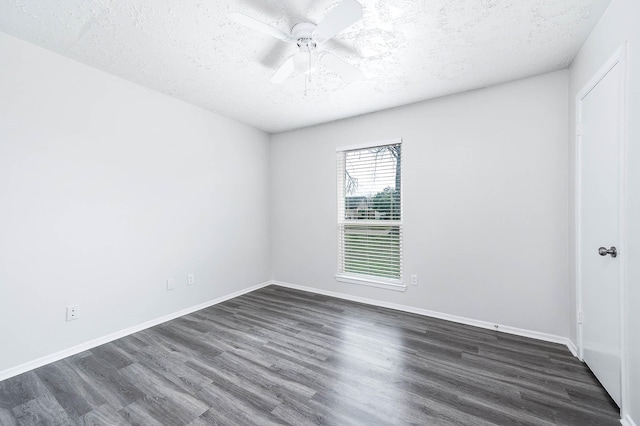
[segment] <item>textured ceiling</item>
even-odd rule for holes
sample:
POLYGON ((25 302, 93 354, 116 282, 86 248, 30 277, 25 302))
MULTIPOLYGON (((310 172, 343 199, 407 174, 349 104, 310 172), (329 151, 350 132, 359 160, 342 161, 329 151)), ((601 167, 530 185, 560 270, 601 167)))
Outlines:
POLYGON ((288 33, 295 23, 306 21, 318 23, 339 0, 130 0, 0 0, 0 30, 84 63, 271 133, 302 127, 473 89, 567 67, 611 0, 362 0, 364 18, 322 46, 364 72, 365 79, 346 84, 330 70, 320 67, 306 90, 304 78, 297 75, 281 85, 271 83, 270 78, 281 63, 298 49, 295 45, 277 40, 232 22, 227 15, 231 10, 241 12, 288 33))

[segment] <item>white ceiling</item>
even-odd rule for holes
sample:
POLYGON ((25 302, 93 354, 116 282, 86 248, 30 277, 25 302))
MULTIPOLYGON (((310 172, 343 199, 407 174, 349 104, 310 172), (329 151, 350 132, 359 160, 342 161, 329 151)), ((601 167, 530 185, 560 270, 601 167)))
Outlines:
POLYGON ((81 62, 271 133, 302 127, 482 87, 567 67, 611 0, 361 0, 365 17, 324 46, 362 71, 366 79, 347 84, 329 70, 321 67, 305 93, 303 76, 294 77, 282 85, 271 84, 270 78, 282 61, 297 51, 295 46, 256 32, 229 20, 228 11, 239 11, 288 33, 295 23, 306 21, 318 23, 339 0, 70 0, 0 0, 0 30, 81 62))

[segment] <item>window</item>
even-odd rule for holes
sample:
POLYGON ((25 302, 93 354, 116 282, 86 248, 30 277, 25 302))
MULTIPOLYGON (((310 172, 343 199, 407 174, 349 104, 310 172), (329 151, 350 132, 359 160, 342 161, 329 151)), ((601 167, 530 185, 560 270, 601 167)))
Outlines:
POLYGON ((403 285, 402 214, 402 174, 401 139, 355 147, 339 149, 337 154, 338 186, 338 272, 335 278, 341 281, 371 285, 399 290, 407 288, 403 285))

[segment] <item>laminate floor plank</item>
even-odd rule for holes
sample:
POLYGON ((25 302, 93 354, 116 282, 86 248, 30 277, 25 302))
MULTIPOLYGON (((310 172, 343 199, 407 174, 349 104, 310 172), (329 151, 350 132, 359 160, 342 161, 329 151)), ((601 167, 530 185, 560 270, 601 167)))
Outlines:
MULTIPOLYGON (((135 363, 120 370, 120 372, 130 381, 134 383, 145 396, 145 397, 136 401, 138 403, 143 403, 143 407, 153 411, 161 415, 157 420, 164 420, 164 416, 168 417, 168 420, 178 419, 191 421, 206 411, 209 407, 204 403, 196 398, 183 388, 176 384, 160 371, 148 368, 139 363, 135 363), (167 407, 171 407, 170 411, 167 407), (166 415, 162 413, 166 411, 166 415)), ((169 422, 169 424, 185 424, 189 422, 178 422, 180 423, 169 422)))
POLYGON ((74 360, 69 358, 47 365, 36 370, 37 374, 58 403, 71 418, 78 418, 91 411, 96 407, 104 404, 106 401, 98 391, 100 384, 94 381, 79 375, 77 370, 70 364, 74 360))
POLYGON ((79 420, 75 423, 80 426, 116 426, 127 425, 129 424, 112 405, 106 404, 95 409, 78 419, 79 420))
MULTIPOLYGON (((109 364, 98 358, 92 357, 87 357, 73 362, 76 371, 82 372, 84 380, 93 382, 105 404, 118 410, 131 403, 145 396, 137 387, 128 380, 115 368, 109 364)), ((93 403, 92 407, 96 406, 93 403)))
POLYGON ((10 410, 14 407, 22 404, 38 397, 50 395, 48 390, 37 375, 32 371, 19 375, 0 382, 0 408, 10 410))
POLYGON ((0 382, 0 425, 160 425, 165 426, 242 425, 338 425, 342 426, 409 425, 463 426, 520 425, 559 426, 606 426, 619 424, 619 410, 585 365, 575 358, 564 346, 417 315, 276 286, 270 286, 159 325, 0 382))
POLYGON ((13 408, 13 412, 16 424, 21 425, 66 425, 71 423, 71 419, 66 411, 56 400, 53 396, 48 395, 33 399, 13 408))
POLYGON ((0 408, 0 425, 7 426, 15 426, 16 424, 16 420, 14 416, 9 410, 2 408, 0 408))

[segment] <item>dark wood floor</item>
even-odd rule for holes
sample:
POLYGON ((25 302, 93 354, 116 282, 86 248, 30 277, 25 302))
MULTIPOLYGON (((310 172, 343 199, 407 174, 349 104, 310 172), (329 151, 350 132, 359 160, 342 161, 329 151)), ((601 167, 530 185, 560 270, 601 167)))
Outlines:
POLYGON ((271 286, 104 345, 7 380, 0 382, 0 424, 81 425, 361 425, 619 425, 619 411, 587 369, 562 346, 275 286, 271 286))

